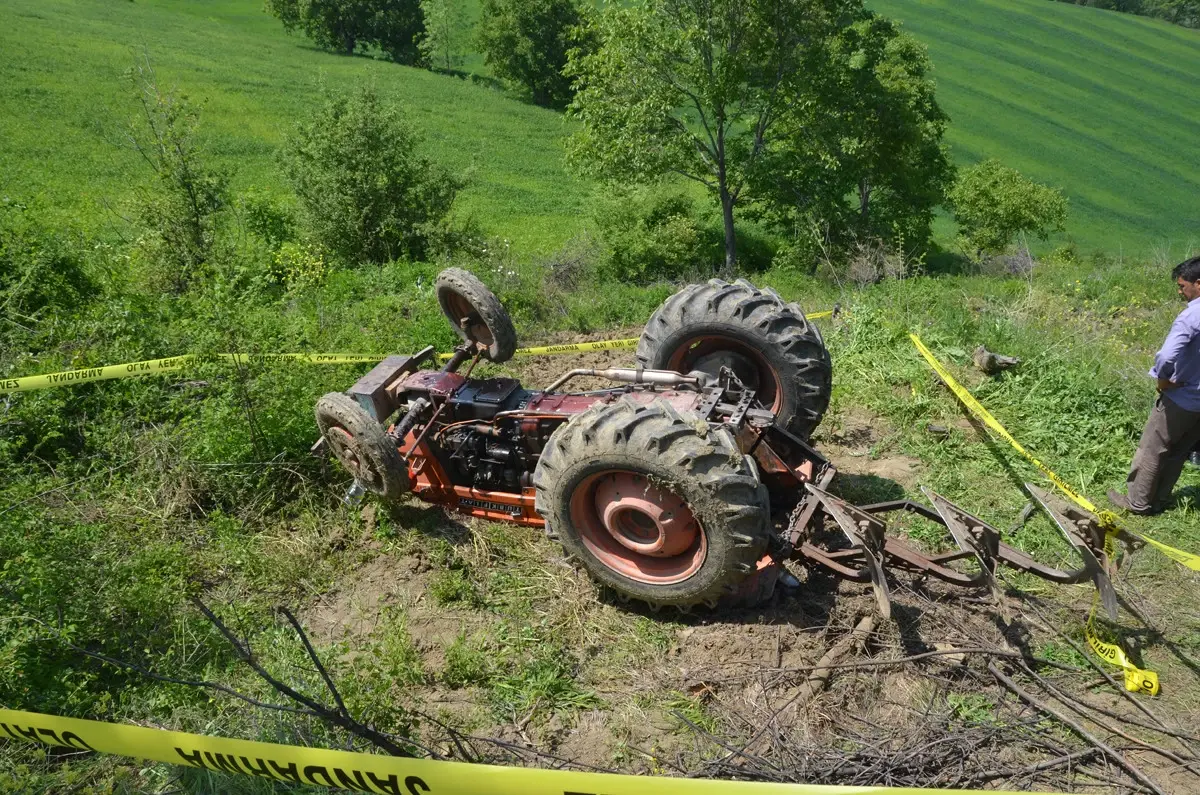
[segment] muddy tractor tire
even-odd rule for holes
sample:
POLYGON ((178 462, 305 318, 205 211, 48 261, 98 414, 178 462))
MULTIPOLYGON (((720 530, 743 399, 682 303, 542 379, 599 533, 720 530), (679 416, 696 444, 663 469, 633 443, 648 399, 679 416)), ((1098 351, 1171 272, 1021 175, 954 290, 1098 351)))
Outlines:
POLYGON ((761 403, 776 413, 778 425, 806 440, 819 423, 828 406, 831 393, 831 361, 818 328, 807 320, 797 304, 784 302, 773 289, 760 290, 743 279, 731 284, 718 279, 690 286, 667 299, 651 317, 642 334, 635 354, 641 367, 688 372, 697 370, 716 375, 722 366, 729 367, 745 385, 755 390, 761 403))
POLYGON ((319 400, 316 407, 316 421, 329 449, 342 466, 369 491, 386 499, 394 499, 409 491, 410 485, 407 468, 394 443, 379 424, 372 418, 350 397, 342 393, 328 393, 319 400))
POLYGON ((567 556, 580 564, 595 581, 612 589, 620 598, 642 600, 654 608, 673 606, 683 609, 702 604, 713 606, 755 571, 756 562, 767 552, 770 531, 768 494, 741 453, 733 436, 723 428, 711 428, 695 414, 681 413, 664 400, 646 404, 625 399, 592 407, 558 428, 543 451, 534 476, 537 512, 545 519, 548 535, 560 542, 567 556))
POLYGON ((436 293, 440 307, 460 337, 481 347, 486 358, 495 363, 501 363, 511 358, 517 348, 517 335, 510 317, 497 297, 473 274, 458 268, 449 268, 439 273, 436 282, 436 293))

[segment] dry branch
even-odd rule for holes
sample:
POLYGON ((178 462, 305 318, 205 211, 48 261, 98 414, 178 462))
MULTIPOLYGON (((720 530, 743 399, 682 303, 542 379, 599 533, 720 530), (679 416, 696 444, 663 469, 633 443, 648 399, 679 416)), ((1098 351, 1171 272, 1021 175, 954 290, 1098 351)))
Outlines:
POLYGON ((1166 795, 1161 788, 1121 754, 1097 738, 1080 724, 1027 692, 1014 681, 999 670, 994 663, 989 662, 988 669, 997 680, 1019 698, 1040 711, 1053 717, 1065 725, 1080 737, 1102 751, 1127 773, 1136 780, 1158 795, 1166 795))

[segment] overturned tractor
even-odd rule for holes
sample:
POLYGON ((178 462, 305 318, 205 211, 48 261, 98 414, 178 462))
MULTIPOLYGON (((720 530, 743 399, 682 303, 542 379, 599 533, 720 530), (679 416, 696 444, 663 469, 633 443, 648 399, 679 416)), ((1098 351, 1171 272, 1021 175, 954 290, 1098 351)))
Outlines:
POLYGON ((1094 582, 1111 616, 1116 608, 1102 529, 1096 517, 1028 486, 1082 559, 1076 570, 1052 568, 1001 542, 999 530, 926 489, 932 507, 906 500, 855 507, 827 491, 837 472, 807 441, 830 402, 831 362, 821 336, 797 305, 743 281, 691 285, 665 301, 648 322, 637 345, 637 368, 569 371, 543 390, 529 390, 513 378, 472 378, 479 361, 504 362, 516 351, 516 334, 504 307, 476 277, 460 269, 448 269, 437 280, 437 300, 463 341, 440 370, 432 346, 410 356, 389 356, 345 392, 325 394, 315 410, 322 437, 313 450, 331 452, 355 479, 352 492, 370 491, 389 501, 405 494, 477 517, 544 528, 594 579, 622 598, 641 600, 656 608, 755 602, 770 596, 787 559, 873 586, 882 614, 891 615, 887 570, 906 570, 965 587, 998 590, 994 573, 1001 564, 1061 583, 1094 582), (886 531, 885 514, 908 511, 945 527, 957 549, 931 556, 886 531), (572 392, 564 387, 580 375, 614 382, 611 388, 572 392))

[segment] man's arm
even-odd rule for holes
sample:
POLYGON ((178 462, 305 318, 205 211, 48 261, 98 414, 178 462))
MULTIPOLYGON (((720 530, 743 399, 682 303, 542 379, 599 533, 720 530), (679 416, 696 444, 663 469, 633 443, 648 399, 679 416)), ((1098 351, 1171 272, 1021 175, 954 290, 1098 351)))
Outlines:
POLYGON ((1153 374, 1157 379, 1159 392, 1179 386, 1171 380, 1175 372, 1178 359, 1183 353, 1197 332, 1197 326, 1186 310, 1177 317, 1172 326, 1163 345, 1156 356, 1153 374))

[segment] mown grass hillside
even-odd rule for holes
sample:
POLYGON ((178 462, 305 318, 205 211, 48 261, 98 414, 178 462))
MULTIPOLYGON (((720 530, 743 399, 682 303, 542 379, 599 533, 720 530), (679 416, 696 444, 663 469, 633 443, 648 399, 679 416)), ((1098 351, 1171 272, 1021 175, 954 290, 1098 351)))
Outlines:
MULTIPOLYGON (((491 234, 510 238, 522 249, 550 250, 581 228, 591 186, 566 172, 560 139, 570 128, 560 115, 513 100, 483 76, 469 81, 378 61, 320 53, 300 36, 288 36, 255 0, 222 0, 200 4, 11 0, 0 35, 0 190, 21 197, 42 193, 66 214, 79 214, 92 226, 117 224, 121 200, 142 174, 136 153, 122 147, 122 133, 135 112, 132 89, 121 77, 136 59, 148 55, 162 81, 204 102, 204 129, 210 153, 236 173, 237 184, 284 191, 273 154, 284 134, 318 100, 321 84, 341 90, 367 79, 407 108, 427 136, 430 154, 473 176, 458 211, 476 217, 491 234)), ((948 135, 956 162, 967 163, 993 155, 1042 182, 1063 188, 1072 200, 1069 234, 1083 247, 1142 251, 1165 242, 1184 245, 1200 222, 1200 147, 1192 120, 1200 116, 1200 33, 1162 22, 1041 0, 933 0, 918 3, 879 0, 873 7, 900 20, 932 50, 940 100, 953 118, 948 135)), ((486 71, 477 54, 466 61, 469 70, 486 71)))
POLYGON ((1200 146, 1195 120, 1200 117, 1200 32, 1155 20, 1041 0, 875 0, 874 9, 904 21, 906 29, 928 45, 935 67, 939 100, 952 118, 947 137, 959 164, 994 156, 1041 182, 1062 187, 1071 199, 1070 231, 1081 244, 1115 251, 1172 241, 1178 246, 1200 233, 1200 146))
POLYGON ((385 100, 401 103, 425 138, 428 154, 472 179, 457 211, 480 221, 490 232, 513 239, 522 249, 543 249, 562 242, 577 225, 581 204, 591 188, 566 173, 559 141, 565 130, 561 115, 519 102, 488 86, 363 57, 348 58, 318 51, 301 36, 289 36, 256 0, 223 0, 198 4, 165 2, 107 3, 19 0, 6 4, 0 44, 0 191, 23 199, 40 193, 66 216, 78 215, 91 226, 116 224, 131 182, 145 179, 144 166, 124 138, 137 110, 131 83, 122 76, 140 59, 148 57, 163 88, 175 87, 201 106, 206 149, 216 162, 234 173, 237 188, 253 185, 279 193, 286 190, 274 154, 284 135, 320 101, 322 86, 341 91, 371 80, 385 100))

